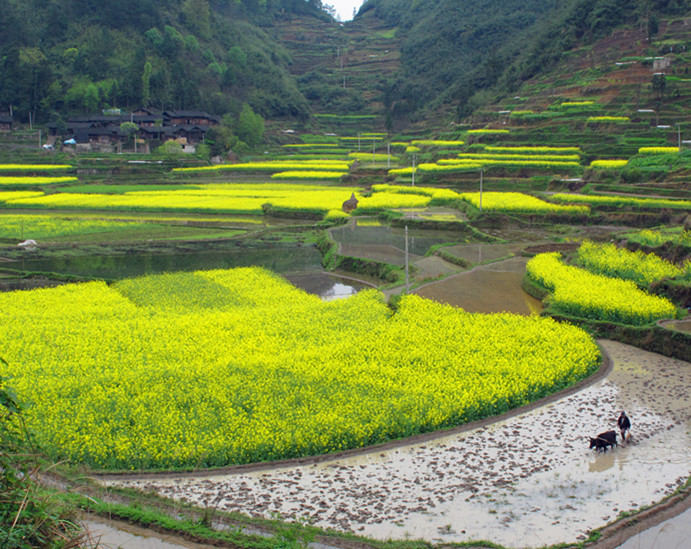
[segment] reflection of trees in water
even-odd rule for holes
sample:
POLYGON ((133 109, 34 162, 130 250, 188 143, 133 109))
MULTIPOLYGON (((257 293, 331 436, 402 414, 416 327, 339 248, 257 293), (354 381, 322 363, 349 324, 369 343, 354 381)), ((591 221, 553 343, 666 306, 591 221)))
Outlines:
POLYGON ((328 292, 333 286, 335 281, 327 275, 322 275, 316 274, 313 275, 287 276, 288 281, 295 286, 313 294, 322 295, 328 292))
MULTIPOLYGON (((341 244, 362 245, 388 245, 401 250, 405 249, 405 230, 386 226, 376 227, 361 227, 351 224, 332 230, 332 237, 341 244)), ((410 253, 424 256, 433 245, 455 241, 457 239, 451 234, 430 234, 430 231, 413 231, 409 229, 409 240, 408 245, 410 253)))
POLYGON ((199 251, 171 254, 139 253, 135 252, 125 255, 93 256, 25 261, 25 270, 41 272, 51 272, 81 276, 117 279, 166 272, 218 269, 253 266, 260 266, 276 272, 312 271, 321 269, 321 255, 315 247, 294 247, 290 248, 262 248, 209 251, 199 251))
POLYGON ((527 294, 521 287, 521 283, 523 276, 521 272, 482 270, 475 271, 459 274, 440 281, 427 284, 415 291, 418 295, 464 309, 468 312, 489 313, 509 312, 522 315, 539 314, 543 308, 540 301, 527 294))
POLYGON ((334 277, 324 273, 317 273, 313 274, 307 274, 286 276, 286 279, 295 286, 302 289, 311 294, 317 295, 323 299, 330 299, 352 295, 366 286, 334 277))

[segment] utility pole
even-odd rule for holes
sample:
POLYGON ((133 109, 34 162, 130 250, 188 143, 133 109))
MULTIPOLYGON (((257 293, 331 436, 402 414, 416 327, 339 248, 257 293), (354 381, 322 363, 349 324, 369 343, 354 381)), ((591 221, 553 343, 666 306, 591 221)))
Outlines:
POLYGON ((409 263, 408 240, 408 227, 406 224, 405 229, 405 271, 406 289, 406 293, 410 292, 409 291, 409 263))
POLYGON ((344 48, 345 50, 345 46, 338 45, 337 48, 337 57, 339 61, 340 69, 342 72, 343 68, 343 57, 341 53, 341 48, 344 48))
POLYGON ((481 168, 480 173, 480 188, 479 205, 479 209, 481 213, 482 211, 482 202, 483 182, 483 168, 481 168))
POLYGON ((412 160, 412 186, 416 185, 415 184, 415 163, 416 157, 417 156, 413 155, 412 160))
POLYGON ((375 166, 376 162, 375 145, 375 140, 373 137, 373 145, 372 149, 373 157, 373 167, 375 166))
POLYGON ((387 143, 387 168, 390 168, 390 143, 387 143))

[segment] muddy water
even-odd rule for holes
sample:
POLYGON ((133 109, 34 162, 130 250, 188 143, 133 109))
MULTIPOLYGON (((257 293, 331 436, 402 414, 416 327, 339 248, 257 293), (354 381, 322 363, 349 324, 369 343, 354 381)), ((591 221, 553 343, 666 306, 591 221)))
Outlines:
POLYGON ((326 273, 304 273, 293 275, 286 275, 285 278, 295 286, 313 294, 317 295, 324 301, 329 301, 346 298, 355 294, 363 289, 373 287, 373 286, 347 278, 333 275, 326 273))
POLYGON ((691 381, 691 364, 606 340, 602 344, 614 361, 614 371, 602 382, 539 409, 468 432, 443 436, 435 441, 326 462, 266 471, 210 476, 134 480, 116 483, 156 491, 166 496, 227 510, 267 517, 276 512, 285 517, 308 519, 318 526, 350 531, 380 539, 422 539, 433 542, 457 542, 486 539, 511 547, 532 547, 584 539, 588 531, 614 520, 619 513, 652 504, 671 492, 691 474, 691 396, 687 390, 691 381), (588 437, 614 427, 621 409, 625 409, 632 420, 631 440, 609 452, 598 454, 588 448, 588 437))
POLYGON ((152 537, 146 534, 147 531, 132 525, 126 525, 120 522, 116 526, 110 522, 90 521, 82 523, 88 534, 88 541, 82 546, 88 549, 188 549, 200 546, 190 544, 180 545, 177 540, 173 543, 162 538, 160 533, 155 535, 158 537, 152 537))
POLYGON ((522 245, 512 244, 466 244, 468 245, 449 246, 444 248, 444 250, 462 259, 474 264, 479 264, 487 262, 494 261, 516 254, 522 247, 522 245))
POLYGON ((666 323, 666 327, 676 330, 686 332, 691 332, 691 319, 687 319, 683 320, 673 321, 666 323))
POLYGON ((431 300, 450 304, 470 312, 490 313, 509 312, 525 315, 540 313, 543 308, 542 303, 522 290, 521 285, 527 259, 523 258, 514 258, 484 266, 477 267, 470 271, 457 274, 440 281, 421 286, 415 293, 431 300))
POLYGON ((168 272, 204 270, 213 269, 225 269, 258 265, 278 273, 285 273, 303 271, 322 271, 321 256, 315 246, 306 247, 199 250, 182 253, 132 253, 117 255, 100 255, 57 258, 19 260, 7 265, 14 269, 24 271, 59 273, 69 275, 113 279, 119 279, 168 272))
POLYGON ((691 509, 689 509, 678 516, 663 522, 656 526, 645 530, 636 534, 615 549, 684 549, 691 546, 691 509))
MULTIPOLYGON (((404 229, 385 226, 362 226, 354 222, 330 231, 333 239, 339 243, 339 253, 343 255, 375 260, 400 265, 405 265, 405 256, 406 242, 404 229)), ((408 230, 408 243, 409 261, 414 261, 423 257, 433 245, 455 241, 453 235, 448 232, 438 231, 408 230)))

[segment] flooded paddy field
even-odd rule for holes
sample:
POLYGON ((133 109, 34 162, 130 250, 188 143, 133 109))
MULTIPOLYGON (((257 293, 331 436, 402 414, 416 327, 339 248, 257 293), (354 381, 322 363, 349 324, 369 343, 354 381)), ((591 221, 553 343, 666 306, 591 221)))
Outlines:
POLYGON ((665 327, 675 330, 686 332, 691 332, 691 318, 686 318, 688 319, 671 321, 664 323, 665 327))
POLYGON ((619 514, 657 502, 685 481, 691 472, 691 395, 686 391, 691 381, 691 364, 610 341, 600 342, 614 364, 607 376, 589 387, 544 406, 468 430, 458 429, 418 443, 409 441, 336 457, 330 460, 307 460, 274 468, 269 465, 195 475, 126 477, 102 479, 106 483, 133 487, 201 505, 265 517, 278 513, 287 519, 306 519, 317 526, 364 535, 378 539, 421 539, 437 543, 485 539, 511 547, 532 547, 585 539, 589 531, 613 521, 619 514), (619 411, 626 410, 632 421, 631 439, 611 451, 598 453, 588 449, 588 437, 615 427, 619 411))
POLYGON ((372 288, 373 286, 354 279, 322 272, 323 273, 302 273, 285 275, 285 278, 295 286, 304 290, 309 293, 317 295, 324 301, 347 298, 364 289, 372 288))
POLYGON ((625 542, 615 549, 683 549, 688 547, 691 536, 691 507, 679 515, 670 519, 664 521, 656 526, 650 528, 640 529, 636 534, 632 536, 625 542))
POLYGON ((186 542, 175 536, 165 536, 137 526, 112 521, 98 517, 93 520, 87 520, 82 523, 84 528, 88 533, 87 539, 82 546, 86 549, 193 549, 210 548, 210 545, 202 545, 186 542))
POLYGON ((508 312, 526 315, 540 313, 543 308, 542 303, 522 290, 521 283, 525 270, 527 258, 517 257, 477 267, 469 271, 452 275, 442 280, 423 285, 416 289, 414 293, 429 299, 459 307, 469 312, 491 313, 508 312))
POLYGON ((17 266, 23 271, 46 272, 110 279, 120 279, 166 272, 189 271, 216 269, 225 269, 258 265, 278 273, 311 270, 321 270, 321 256, 315 247, 296 247, 282 250, 273 248, 257 249, 213 249, 182 253, 133 253, 118 255, 104 255, 26 260, 17 260, 17 266))
MULTIPOLYGON (((346 225, 330 230, 331 236, 339 245, 339 251, 341 255, 357 257, 390 263, 396 265, 404 265, 406 254, 406 233, 404 228, 375 225, 360 225, 356 222, 352 222, 346 225)), ((424 257, 432 246, 455 241, 460 238, 452 233, 443 231, 417 230, 408 230, 407 248, 410 262, 418 260, 424 257)))

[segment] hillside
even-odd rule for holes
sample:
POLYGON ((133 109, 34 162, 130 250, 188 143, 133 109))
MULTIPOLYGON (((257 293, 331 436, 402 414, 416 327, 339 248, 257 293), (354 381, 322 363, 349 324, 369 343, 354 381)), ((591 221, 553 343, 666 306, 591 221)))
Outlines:
POLYGON ((202 109, 221 114, 237 111, 244 101, 265 117, 307 117, 310 106, 299 92, 287 68, 292 61, 289 52, 274 40, 272 25, 277 20, 301 16, 328 24, 332 21, 319 0, 239 0, 235 2, 200 0, 171 1, 133 0, 106 4, 88 0, 36 1, 0 0, 0 113, 10 112, 20 121, 48 121, 107 108, 152 107, 159 109, 202 109))
POLYGON ((619 28, 642 28, 647 33, 659 25, 659 20, 668 17, 690 17, 691 13, 687 3, 679 1, 638 0, 632 2, 597 0, 569 0, 565 2, 519 2, 511 0, 484 0, 473 2, 446 0, 431 4, 407 0, 367 0, 361 9, 358 18, 370 14, 393 29, 400 42, 401 61, 400 68, 389 82, 388 94, 392 108, 387 111, 396 120, 403 118, 419 120, 444 110, 459 121, 490 100, 492 95, 514 92, 527 80, 557 68, 565 55, 572 50, 588 46, 619 28))
MULTIPOLYGON (((632 157, 644 146, 680 146, 682 140, 688 140, 691 127, 691 80, 688 75, 691 64, 691 52, 687 51, 689 19, 675 18, 661 20, 656 42, 649 46, 645 30, 622 28, 590 45, 570 51, 554 69, 527 81, 512 95, 478 109, 466 121, 473 127, 510 128, 512 136, 502 140, 502 145, 541 145, 578 146, 584 151, 586 163, 596 160, 632 157)), ((666 158, 661 165, 632 165, 621 171, 621 182, 647 187, 640 192, 678 191, 680 197, 688 192, 688 167, 675 166, 666 158)), ((603 174, 586 174, 600 180, 613 179, 603 174)))
MULTIPOLYGON (((688 41, 686 28, 665 39, 666 21, 691 16, 687 4, 679 0, 547 0, 494 0, 422 2, 415 0, 366 0, 355 20, 339 25, 320 0, 183 0, 129 0, 105 7, 91 0, 39 1, 0 0, 0 114, 11 113, 19 122, 59 122, 71 116, 96 112, 108 108, 201 109, 213 113, 238 115, 245 103, 267 120, 303 123, 324 120, 313 115, 330 115, 329 123, 350 128, 357 117, 374 117, 377 130, 407 131, 411 126, 422 132, 466 120, 479 122, 478 112, 503 97, 534 95, 520 90, 525 83, 544 80, 555 86, 561 85, 556 77, 600 39, 611 38, 613 32, 639 29, 638 48, 621 41, 608 43, 613 57, 655 57, 670 45, 682 52, 688 41), (655 34, 652 46, 644 43, 651 31, 655 34)), ((673 106, 671 94, 680 88, 679 75, 667 75, 663 110, 673 106)), ((620 66, 616 77, 629 78, 620 66)), ((608 95, 619 95, 612 84, 608 95)), ((649 68, 637 67, 643 75, 649 68)))
POLYGON ((287 21, 276 21, 277 38, 292 55, 293 61, 289 69, 296 78, 300 90, 309 102, 313 113, 356 114, 381 114, 384 108, 385 96, 390 80, 400 68, 400 41, 395 35, 395 31, 384 21, 366 12, 345 25, 334 23, 328 26, 312 18, 302 17, 287 21))

